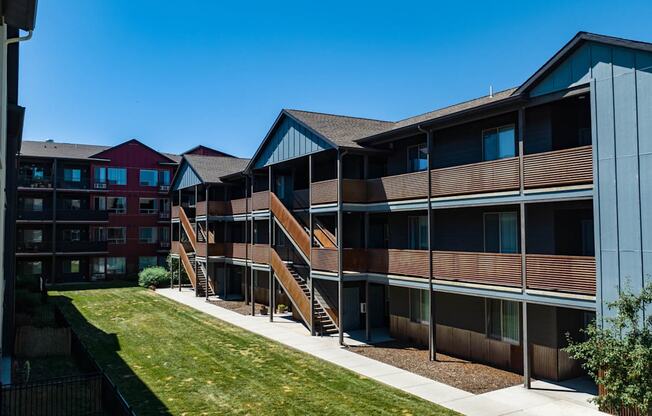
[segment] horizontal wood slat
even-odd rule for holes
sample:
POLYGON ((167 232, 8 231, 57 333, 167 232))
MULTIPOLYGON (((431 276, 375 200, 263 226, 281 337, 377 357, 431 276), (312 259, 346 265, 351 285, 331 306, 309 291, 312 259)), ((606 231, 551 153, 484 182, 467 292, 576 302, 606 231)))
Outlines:
POLYGON ((239 214, 243 214, 247 213, 248 199, 250 198, 241 198, 237 199, 234 199, 226 202, 226 210, 227 214, 233 214, 231 215, 239 214))
POLYGON ((198 243, 196 252, 197 256, 203 257, 210 256, 221 256, 225 255, 225 245, 221 243, 211 243, 207 244, 203 243, 198 243))
POLYGON ((497 160, 431 170, 431 188, 433 197, 447 196, 488 192, 495 192, 519 189, 519 162, 517 157, 497 160))
POLYGON ((255 244, 251 246, 251 251, 252 261, 256 263, 267 264, 269 263, 269 249, 270 249, 269 245, 255 244))
POLYGON ((285 230, 295 242, 299 248, 307 258, 310 258, 310 249, 311 245, 309 236, 299 223, 278 198, 274 193, 270 193, 271 210, 274 216, 285 230))
POLYGON ((311 204, 316 205, 337 202, 337 179, 332 179, 334 180, 329 180, 311 183, 311 204))
POLYGON ((269 195, 268 191, 261 191, 253 193, 252 198, 252 206, 253 210, 264 210, 269 209, 269 195))
POLYGON ((422 198, 427 198, 427 172, 423 171, 371 179, 366 181, 367 202, 375 202, 422 198))
POLYGON ((361 253, 350 253, 355 257, 365 261, 367 270, 372 273, 376 273, 400 275, 429 278, 429 273, 428 266, 429 256, 427 250, 412 250, 390 249, 368 249, 361 253))
POLYGON ((509 286, 521 286, 521 254, 509 254, 474 252, 433 251, 433 267, 435 279, 450 280, 485 284, 509 286))
POLYGON ((224 252, 225 257, 231 258, 242 259, 247 259, 247 243, 225 243, 224 246, 225 247, 224 252))
POLYGON ((196 203, 196 216, 207 216, 205 215, 214 216, 226 215, 226 203, 223 201, 200 201, 196 203))
POLYGON ((592 145, 535 154, 525 155, 523 160, 524 168, 524 184, 525 188, 531 188, 555 186, 592 183, 593 179, 592 174, 592 145))
POLYGON ((270 255, 271 266, 277 279, 282 286, 308 327, 311 327, 310 320, 310 303, 309 298, 305 295, 303 291, 275 250, 271 248, 270 255))
POLYGON ((526 259, 527 287, 532 289, 556 291, 592 295, 596 295, 596 268, 595 257, 583 256, 571 256, 527 254, 526 259))

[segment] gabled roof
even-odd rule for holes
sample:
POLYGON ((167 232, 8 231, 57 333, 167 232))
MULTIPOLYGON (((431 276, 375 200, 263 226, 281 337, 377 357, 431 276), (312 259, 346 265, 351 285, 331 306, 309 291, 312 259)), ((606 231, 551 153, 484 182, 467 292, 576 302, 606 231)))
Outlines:
POLYGON ((50 158, 73 159, 88 159, 101 152, 110 148, 106 146, 69 143, 63 143, 51 141, 32 141, 24 140, 21 146, 20 155, 24 157, 39 157, 50 158))
POLYGON ((241 158, 218 156, 207 156, 191 154, 184 154, 183 161, 187 162, 190 167, 201 180, 204 183, 222 183, 222 178, 243 171, 250 160, 241 158))
POLYGON ((384 131, 392 127, 395 123, 387 121, 331 114, 306 111, 300 110, 286 109, 285 112, 295 119, 313 130, 336 147, 357 148, 361 147, 356 140, 384 131))
POLYGON ((182 153, 182 155, 189 154, 195 154, 207 156, 215 156, 236 157, 232 155, 212 148, 207 146, 201 145, 197 145, 186 151, 182 153))
POLYGON ((515 94, 525 93, 540 80, 547 75, 553 70, 567 57, 581 45, 587 41, 591 41, 608 45, 625 47, 627 48, 652 52, 652 43, 638 41, 615 37, 580 31, 538 70, 515 91, 515 94))
POLYGON ((115 146, 110 147, 99 152, 91 156, 97 158, 102 158, 103 153, 129 144, 137 144, 156 153, 165 158, 172 163, 178 163, 178 161, 174 159, 167 154, 162 153, 148 146, 136 139, 131 139, 126 141, 115 146))

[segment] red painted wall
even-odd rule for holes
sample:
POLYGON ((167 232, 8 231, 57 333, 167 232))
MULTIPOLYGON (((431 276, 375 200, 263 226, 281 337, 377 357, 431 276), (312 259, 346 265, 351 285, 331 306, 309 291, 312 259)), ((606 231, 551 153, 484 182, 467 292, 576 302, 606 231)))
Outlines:
MULTIPOLYGON (((138 272, 139 256, 167 256, 168 249, 161 249, 158 241, 153 244, 139 243, 139 227, 149 226, 170 228, 170 219, 160 220, 158 212, 160 200, 169 198, 168 192, 159 192, 159 187, 140 186, 140 169, 166 170, 170 172, 170 181, 172 178, 177 165, 168 165, 173 161, 137 141, 130 141, 107 150, 97 155, 97 158, 109 159, 109 162, 95 162, 92 166, 92 173, 95 166, 127 168, 127 185, 107 185, 107 191, 98 191, 93 195, 118 196, 123 196, 127 198, 127 212, 123 214, 109 213, 109 227, 126 227, 127 239, 126 244, 108 244, 109 257, 126 257, 127 273, 132 274, 138 272), (153 214, 140 214, 139 209, 139 201, 140 197, 145 198, 157 198, 157 212, 153 214)), ((161 237, 157 228, 157 240, 161 237)))

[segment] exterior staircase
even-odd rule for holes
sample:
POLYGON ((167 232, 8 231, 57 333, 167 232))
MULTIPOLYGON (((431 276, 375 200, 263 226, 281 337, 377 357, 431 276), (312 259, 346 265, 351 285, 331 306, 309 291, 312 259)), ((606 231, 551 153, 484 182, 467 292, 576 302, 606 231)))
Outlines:
MULTIPOLYGON (((206 275, 206 271, 204 266, 200 261, 197 265, 197 273, 195 273, 195 263, 197 262, 195 254, 198 241, 197 235, 184 210, 183 207, 179 207, 179 219, 184 231, 188 238, 188 242, 192 251, 187 250, 184 243, 178 244, 180 258, 186 272, 193 288, 199 296, 206 296, 207 290, 209 295, 215 295, 215 290, 210 280, 207 286, 206 275)), ((205 241, 205 233, 200 229, 201 240, 205 241)))
MULTIPOLYGON (((277 279, 292 302, 295 308, 308 327, 311 327, 310 316, 311 301, 308 282, 301 276, 290 262, 283 261, 274 248, 270 252, 271 260, 270 264, 277 279)), ((308 262, 310 261, 311 249, 310 237, 305 228, 283 204, 274 193, 270 193, 270 207, 276 222, 284 231, 294 246, 308 262)), ((336 314, 315 297, 313 306, 315 330, 322 335, 335 333, 339 331, 336 314)))

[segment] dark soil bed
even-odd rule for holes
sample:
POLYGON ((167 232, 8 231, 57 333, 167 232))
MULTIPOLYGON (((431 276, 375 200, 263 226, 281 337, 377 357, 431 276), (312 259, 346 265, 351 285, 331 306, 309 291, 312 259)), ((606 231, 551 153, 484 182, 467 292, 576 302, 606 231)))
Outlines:
MULTIPOLYGON (((238 313, 242 315, 251 315, 251 304, 247 305, 243 300, 235 300, 209 299, 209 303, 214 304, 221 307, 238 313)), ((260 311, 261 304, 255 304, 255 310, 258 315, 260 311)))
POLYGON ((394 366, 475 394, 479 394, 520 384, 522 380, 522 375, 498 369, 492 367, 455 358, 442 354, 437 354, 437 361, 431 362, 428 358, 428 349, 421 349, 399 341, 391 341, 370 346, 353 346, 347 347, 353 352, 394 366))

